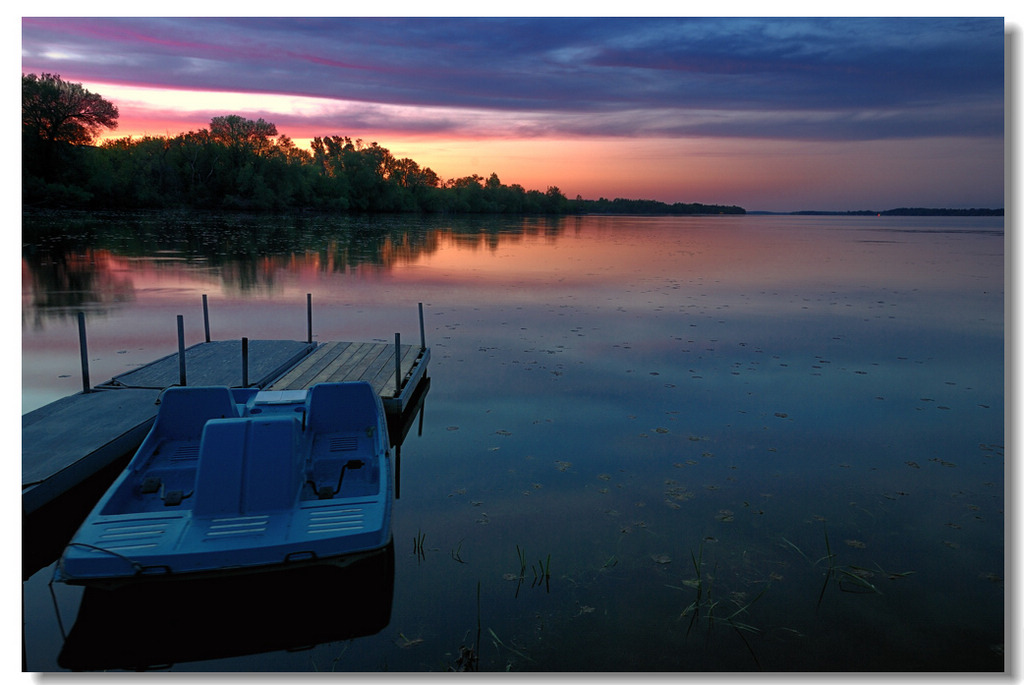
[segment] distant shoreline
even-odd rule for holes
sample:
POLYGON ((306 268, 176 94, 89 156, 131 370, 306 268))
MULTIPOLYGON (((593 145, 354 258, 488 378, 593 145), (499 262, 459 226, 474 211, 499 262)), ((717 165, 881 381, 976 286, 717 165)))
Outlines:
POLYGON ((969 209, 925 208, 898 208, 880 211, 872 210, 830 211, 808 210, 785 212, 759 211, 747 210, 747 215, 784 215, 788 216, 797 215, 822 216, 945 216, 968 217, 1004 216, 1004 209, 973 208, 969 209))
POLYGON ((961 209, 945 208, 905 207, 883 210, 849 210, 845 211, 821 210, 776 211, 748 210, 736 205, 725 205, 679 202, 671 204, 655 200, 617 198, 611 201, 603 197, 597 200, 585 200, 578 196, 575 202, 569 202, 577 214, 608 215, 695 215, 699 216, 720 215, 739 215, 818 216, 943 216, 966 217, 1004 216, 1004 209, 978 208, 961 209))

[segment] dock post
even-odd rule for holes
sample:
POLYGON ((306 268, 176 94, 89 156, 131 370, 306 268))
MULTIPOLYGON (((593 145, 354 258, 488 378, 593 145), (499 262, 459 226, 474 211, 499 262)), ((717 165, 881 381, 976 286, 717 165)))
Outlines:
POLYGON ((243 336, 241 340, 242 360, 242 387, 246 388, 249 386, 248 377, 248 338, 243 336))
POLYGON ((211 341, 209 320, 208 301, 207 293, 202 295, 205 336, 205 342, 209 343, 211 341))
POLYGON ((312 324, 312 316, 311 293, 307 293, 307 343, 313 343, 312 324))
POLYGON ((183 315, 177 315, 178 342, 179 370, 180 386, 186 386, 186 374, 185 355, 184 334, 183 315))
POLYGON ((81 365, 82 371, 83 393, 87 393, 91 392, 91 385, 89 375, 88 358, 86 334, 85 321, 85 313, 79 310, 78 315, 78 323, 80 343, 81 365))
POLYGON ((401 393, 401 386, 402 382, 401 373, 401 360, 400 333, 396 332, 395 337, 395 398, 399 397, 401 393))
POLYGON ((425 339, 424 325, 423 310, 423 305, 421 301, 419 304, 419 321, 420 329, 421 347, 421 351, 426 350, 425 339))

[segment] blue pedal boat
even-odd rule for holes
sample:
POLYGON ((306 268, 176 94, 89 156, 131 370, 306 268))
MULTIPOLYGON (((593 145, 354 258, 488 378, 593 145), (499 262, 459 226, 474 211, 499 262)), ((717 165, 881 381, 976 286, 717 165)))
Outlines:
POLYGON ((216 387, 170 387, 162 395, 154 425, 128 465, 94 507, 63 552, 55 571, 55 580, 71 584, 111 586, 144 579, 201 577, 205 575, 257 571, 332 560, 343 564, 391 543, 391 517, 394 483, 386 419, 381 399, 367 382, 320 383, 305 391, 270 391, 216 387))

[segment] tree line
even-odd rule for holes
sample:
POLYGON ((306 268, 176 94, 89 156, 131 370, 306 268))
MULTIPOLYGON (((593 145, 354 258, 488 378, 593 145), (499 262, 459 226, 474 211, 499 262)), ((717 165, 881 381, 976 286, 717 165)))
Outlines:
POLYGON ((575 212, 651 213, 654 204, 667 213, 720 213, 715 206, 667 204, 650 201, 568 199, 555 185, 542 192, 502 183, 496 174, 447 179, 409 158, 399 158, 377 143, 338 135, 313 138, 310 150, 300 148, 269 121, 248 119, 237 114, 214 117, 207 128, 167 137, 151 136, 108 139, 97 146, 93 143, 105 129, 116 129, 119 110, 101 97, 51 74, 23 75, 23 206, 113 209, 185 208, 266 211, 305 210, 343 212, 385 212, 559 214, 575 212))
POLYGON ((689 215, 720 214, 746 214, 743 208, 732 205, 711 205, 699 203, 683 203, 679 202, 670 204, 654 200, 632 199, 617 198, 612 201, 602 197, 597 200, 583 200, 577 197, 576 204, 577 211, 588 213, 654 215, 652 214, 689 215))

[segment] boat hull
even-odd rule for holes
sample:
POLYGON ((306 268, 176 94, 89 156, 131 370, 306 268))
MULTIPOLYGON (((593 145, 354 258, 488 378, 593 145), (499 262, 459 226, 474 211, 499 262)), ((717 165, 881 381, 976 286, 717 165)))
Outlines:
POLYGON ((395 490, 383 404, 367 383, 337 383, 316 385, 309 391, 262 392, 207 388, 171 388, 165 395, 156 422, 132 461, 98 503, 67 546, 56 568, 55 579, 66 583, 107 586, 156 578, 245 572, 347 557, 384 548, 391 540, 391 506, 395 490))

